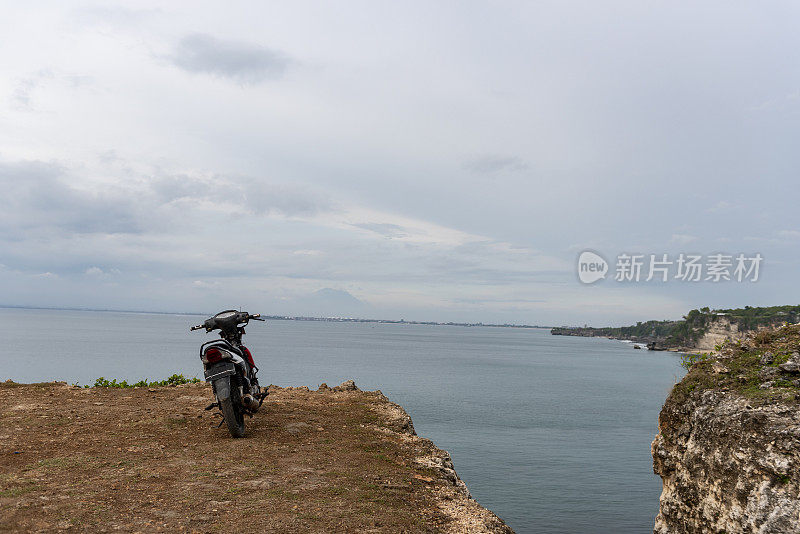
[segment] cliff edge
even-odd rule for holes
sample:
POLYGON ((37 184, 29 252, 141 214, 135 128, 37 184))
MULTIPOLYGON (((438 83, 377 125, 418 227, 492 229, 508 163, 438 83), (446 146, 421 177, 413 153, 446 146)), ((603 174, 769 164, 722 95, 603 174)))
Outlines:
POLYGON ((55 531, 70 532, 195 532, 228 531, 279 532, 457 532, 512 533, 503 521, 471 499, 447 452, 415 434, 409 415, 379 392, 362 392, 350 381, 334 388, 270 388, 271 393, 258 415, 247 421, 247 437, 234 441, 214 413, 203 409, 211 400, 210 388, 204 384, 187 384, 175 387, 99 388, 84 389, 60 383, 28 384, 0 383, 0 530, 19 532, 55 531))
POLYGON ((652 445, 654 472, 662 478, 663 488, 654 533, 800 533, 800 325, 791 326, 755 333, 738 342, 726 342, 718 352, 705 356, 697 356, 686 377, 673 388, 659 416, 659 431, 652 445))

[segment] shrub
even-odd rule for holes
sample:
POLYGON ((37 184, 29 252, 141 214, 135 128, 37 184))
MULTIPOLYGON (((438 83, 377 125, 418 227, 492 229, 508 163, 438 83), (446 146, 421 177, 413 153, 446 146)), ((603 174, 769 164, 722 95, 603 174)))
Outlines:
POLYGON ((684 367, 687 371, 691 369, 694 365, 700 362, 707 360, 710 356, 706 354, 694 354, 686 353, 681 355, 681 366, 684 367))
POLYGON ((134 383, 128 383, 126 380, 118 381, 114 378, 110 381, 103 377, 100 377, 95 380, 94 386, 84 385, 84 388, 94 387, 105 388, 125 388, 146 387, 175 386, 188 383, 198 383, 202 381, 196 377, 189 378, 185 377, 181 374, 174 374, 166 379, 159 381, 154 381, 150 382, 146 380, 141 380, 134 383))

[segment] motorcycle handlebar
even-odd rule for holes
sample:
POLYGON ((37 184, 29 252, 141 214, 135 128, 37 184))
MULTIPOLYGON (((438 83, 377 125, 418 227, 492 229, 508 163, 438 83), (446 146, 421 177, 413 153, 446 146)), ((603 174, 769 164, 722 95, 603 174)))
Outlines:
MULTIPOLYGON (((240 321, 246 324, 247 321, 251 320, 262 321, 266 320, 262 318, 260 314, 247 314, 243 322, 241 319, 241 314, 239 314, 240 321)), ((206 323, 190 327, 190 331, 199 330, 205 328, 210 331, 206 326, 206 323)))

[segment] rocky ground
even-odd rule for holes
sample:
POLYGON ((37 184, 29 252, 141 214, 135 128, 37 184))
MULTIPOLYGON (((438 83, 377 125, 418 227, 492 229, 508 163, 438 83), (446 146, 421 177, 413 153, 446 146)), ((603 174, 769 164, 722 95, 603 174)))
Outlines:
POLYGON ((471 532, 513 532, 499 518, 473 501, 453 468, 449 455, 415 434, 409 415, 378 392, 359 392, 352 383, 332 388, 273 388, 261 411, 247 422, 247 438, 232 440, 213 411, 203 411, 213 395, 205 384, 152 388, 79 388, 60 383, 24 385, 0 382, 0 531, 33 532, 155 532, 471 532))
POLYGON ((661 476, 663 484, 659 513, 655 525, 655 533, 800 533, 800 326, 792 325, 751 335, 743 341, 725 344, 713 355, 699 357, 686 376, 672 391, 659 416, 659 432, 652 446, 655 473, 661 476))

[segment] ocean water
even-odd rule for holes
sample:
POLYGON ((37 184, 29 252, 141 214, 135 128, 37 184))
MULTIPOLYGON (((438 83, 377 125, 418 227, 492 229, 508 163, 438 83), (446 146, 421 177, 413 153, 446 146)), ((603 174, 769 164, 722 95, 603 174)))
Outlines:
MULTIPOLYGON (((652 531, 661 487, 660 479, 653 474, 649 446, 657 430, 657 414, 672 385, 684 374, 677 354, 632 349, 630 345, 603 339, 551 336, 547 330, 329 322, 270 321, 250 324, 245 341, 254 354, 262 384, 318 386, 323 381, 332 386, 352 377, 361 389, 378 389, 409 411, 417 431, 451 453, 458 472, 479 502, 496 513, 519 533, 640 533, 652 531)), ((91 384, 98 376, 128 380, 161 379, 173 373, 203 377, 197 352, 200 344, 214 335, 187 331, 204 318, 195 316, 100 312, 0 309, 0 379, 27 382, 58 380, 91 384)))

